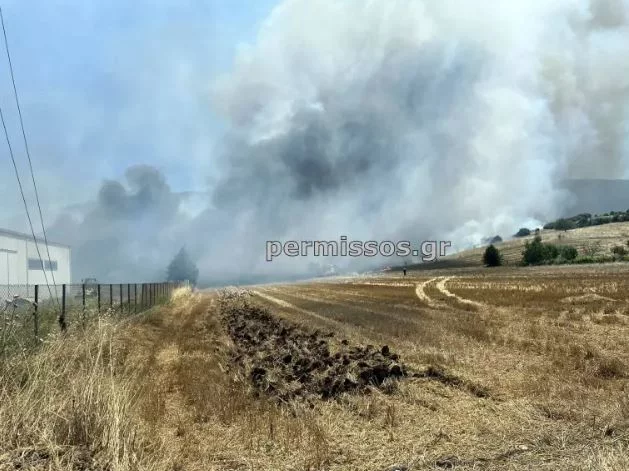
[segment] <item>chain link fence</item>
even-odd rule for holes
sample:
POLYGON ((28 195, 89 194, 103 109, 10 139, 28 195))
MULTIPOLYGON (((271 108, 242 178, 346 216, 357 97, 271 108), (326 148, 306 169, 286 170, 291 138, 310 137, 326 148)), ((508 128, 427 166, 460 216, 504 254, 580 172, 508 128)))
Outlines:
POLYGON ((4 357, 9 351, 24 350, 40 343, 49 336, 85 327, 87 323, 103 314, 123 316, 138 314, 167 301, 176 288, 188 286, 187 282, 166 282, 164 283, 118 284, 67 284, 54 286, 42 285, 0 285, 0 358, 4 357))

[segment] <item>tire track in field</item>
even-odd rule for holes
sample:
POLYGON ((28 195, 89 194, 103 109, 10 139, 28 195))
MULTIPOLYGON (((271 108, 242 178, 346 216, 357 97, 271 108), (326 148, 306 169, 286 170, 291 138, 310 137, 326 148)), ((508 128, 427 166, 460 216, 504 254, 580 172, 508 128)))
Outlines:
POLYGON ((444 304, 430 297, 425 291, 425 290, 431 283, 435 282, 441 278, 439 277, 435 277, 421 283, 417 284, 415 292, 420 301, 424 302, 426 304, 430 307, 436 308, 443 307, 444 304))
MULTIPOLYGON (((399 295, 397 295, 390 300, 384 299, 373 300, 375 295, 336 289, 322 288, 300 287, 298 291, 282 291, 288 294, 298 294, 303 296, 304 292, 316 297, 323 302, 333 300, 342 303, 347 303, 365 305, 379 304, 386 308, 391 307, 407 311, 418 313, 425 312, 426 308, 417 306, 416 303, 408 304, 398 303, 393 305, 393 302, 398 300, 399 295), (326 296, 324 299, 320 296, 326 296)), ((411 283, 404 286, 413 287, 416 285, 411 283)), ((273 288, 275 291, 279 291, 277 288, 273 288)), ((411 297, 409 300, 415 299, 411 297)))
POLYGON ((482 303, 462 297, 448 290, 446 286, 447 282, 455 278, 457 278, 453 276, 448 277, 444 277, 437 282, 435 286, 441 293, 449 298, 453 299, 460 303, 470 305, 479 308, 487 307, 482 303))
MULTIPOLYGON (((398 322, 420 325, 419 321, 413 317, 407 317, 397 314, 389 312, 384 312, 371 308, 362 306, 364 303, 347 300, 347 302, 338 299, 322 298, 315 295, 308 295, 295 292, 290 293, 285 293, 289 296, 306 301, 314 302, 319 304, 333 306, 343 308, 352 309, 356 311, 363 312, 369 315, 379 317, 386 321, 392 319, 398 322)), ((417 310, 411 309, 412 311, 417 312, 417 310)))
POLYGON ((452 308, 457 308, 440 300, 437 300, 429 296, 426 292, 426 288, 430 285, 434 283, 437 290, 445 297, 453 300, 461 304, 472 306, 476 308, 483 308, 488 306, 484 304, 473 300, 464 298, 448 290, 445 284, 457 277, 452 276, 438 276, 440 277, 435 277, 421 283, 416 286, 416 294, 419 300, 434 308, 441 308, 445 307, 452 308))
POLYGON ((254 290, 253 293, 258 296, 264 299, 285 309, 291 310, 317 319, 324 322, 328 324, 332 323, 336 325, 343 325, 342 323, 332 318, 326 317, 318 314, 312 311, 307 310, 294 305, 291 303, 262 292, 258 290, 254 290))

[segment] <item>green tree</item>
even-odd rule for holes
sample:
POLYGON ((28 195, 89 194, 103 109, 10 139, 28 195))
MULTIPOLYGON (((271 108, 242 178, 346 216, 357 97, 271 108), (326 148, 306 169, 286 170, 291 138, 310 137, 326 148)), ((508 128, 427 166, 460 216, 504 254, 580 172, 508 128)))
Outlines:
POLYGON ((522 237, 529 236, 531 233, 530 229, 526 228, 520 228, 516 234, 513 236, 518 237, 522 237))
POLYGON ((525 244, 525 248, 522 254, 522 263, 525 265, 535 265, 543 263, 545 261, 546 253, 545 244, 543 244, 540 236, 538 234, 531 242, 527 241, 525 244))
POLYGON ((499 250, 491 243, 486 249, 483 255, 483 262, 486 266, 493 267, 502 265, 502 256, 499 250))
POLYGON ((553 229, 566 231, 575 227, 575 225, 573 221, 566 219, 559 219, 555 222, 554 227, 555 228, 553 229))
POLYGON ((175 256, 167 267, 167 277, 168 281, 183 281, 188 280, 193 286, 197 282, 199 271, 196 265, 190 257, 185 248, 181 248, 179 252, 175 256))

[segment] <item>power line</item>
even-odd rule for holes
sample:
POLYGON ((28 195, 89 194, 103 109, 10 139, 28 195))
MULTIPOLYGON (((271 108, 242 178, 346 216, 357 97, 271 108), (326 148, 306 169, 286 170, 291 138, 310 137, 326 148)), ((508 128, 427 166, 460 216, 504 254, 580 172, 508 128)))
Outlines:
MULTIPOLYGON (((42 264, 42 269, 45 268, 41 255, 33 227, 32 221, 30 215, 27 204, 17 166, 11 144, 3 113, 0 106, 0 118, 4 131, 9 151, 10 157, 12 161, 16 177, 28 220, 31 231, 35 244, 39 259, 42 264)), ((47 271, 43 270, 46 284, 52 300, 52 293, 46 272, 47 271)), ((56 293, 56 286, 55 291, 56 293)))
MULTIPOLYGON (((34 173, 30 152, 24 126, 20 103, 16 85, 7 36, 2 8, 0 6, 0 20, 2 27, 6 51, 12 83, 16 105, 18 112, 21 129, 27 157, 37 205, 39 214, 40 222, 44 239, 47 254, 53 283, 55 287, 55 295, 57 299, 57 305, 59 302, 55 277, 52 268, 52 264, 49 247, 37 188, 34 173)), ((40 255, 40 259, 45 274, 45 268, 40 255)), ((37 248, 37 242, 34 238, 34 242, 37 248)))

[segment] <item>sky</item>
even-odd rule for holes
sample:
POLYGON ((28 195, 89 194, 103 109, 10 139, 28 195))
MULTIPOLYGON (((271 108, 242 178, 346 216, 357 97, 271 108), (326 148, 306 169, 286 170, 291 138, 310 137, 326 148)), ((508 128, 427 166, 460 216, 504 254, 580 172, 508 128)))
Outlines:
MULTIPOLYGON (((274 6, 270 1, 120 1, 94 2, 59 0, 21 0, 2 4, 28 139, 45 214, 51 217, 67 205, 83 203, 93 197, 103 179, 120 177, 129 165, 149 163, 168 175, 169 182, 176 191, 206 191, 213 166, 211 155, 221 124, 210 107, 210 85, 214 77, 229 70, 239 45, 254 38, 259 24, 274 6)), ((18 159, 23 164, 23 148, 6 60, 3 55, 0 71, 0 97, 18 159)), ((0 189, 0 200, 11 202, 9 213, 3 213, 0 225, 26 231, 26 219, 14 178, 4 178, 0 189)), ((7 151, 4 160, 3 173, 11 171, 7 151)), ((28 177, 27 167, 22 166, 24 178, 28 177)))
MULTIPOLYGON (((573 178, 627 178, 629 157, 629 0, 514 0, 507 2, 407 0, 147 1, 9 0, 3 6, 33 162, 50 238, 72 246, 74 278, 95 277, 104 282, 131 282, 163 279, 167 262, 184 245, 199 266, 201 281, 208 283, 284 278, 317 274, 332 261, 314 257, 282 258, 271 263, 265 260, 265 242, 271 240, 373 240, 450 240, 455 251, 481 242, 486 236, 513 234, 520 227, 534 227, 564 214, 576 197, 560 183, 573 178)), ((28 230, 8 155, 5 149, 0 193, 5 209, 0 216, 0 228, 28 230)), ((32 209, 33 200, 5 61, 0 60, 0 99, 32 209)), ((360 259, 333 260, 347 270, 362 270, 391 260, 360 259)))

